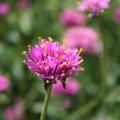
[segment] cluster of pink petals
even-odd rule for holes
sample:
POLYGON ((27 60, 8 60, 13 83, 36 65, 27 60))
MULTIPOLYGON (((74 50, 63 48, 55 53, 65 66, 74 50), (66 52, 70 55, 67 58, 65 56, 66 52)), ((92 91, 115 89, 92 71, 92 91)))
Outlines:
POLYGON ((63 11, 60 17, 60 22, 63 27, 68 27, 78 25, 84 25, 86 21, 86 19, 84 15, 84 14, 81 13, 75 10, 71 9, 67 9, 63 11))
POLYGON ((7 107, 5 110, 3 115, 5 120, 23 120, 23 113, 24 115, 23 110, 23 105, 21 101, 19 100, 17 100, 15 104, 15 105, 7 107))
POLYGON ((35 73, 47 83, 51 82, 52 83, 56 83, 57 80, 60 80, 63 84, 65 81, 66 77, 72 76, 73 75, 80 70, 80 66, 79 66, 81 62, 81 58, 79 56, 78 50, 67 47, 65 43, 61 44, 57 42, 52 42, 52 40, 50 37, 49 41, 44 40, 46 39, 41 39, 39 43, 35 45, 31 49, 30 47, 27 54, 25 50, 23 53, 25 54, 26 59, 24 62, 30 70, 34 73, 35 73))
POLYGON ((0 92, 6 91, 8 88, 10 83, 9 82, 8 78, 6 76, 2 75, 0 75, 0 92))
POLYGON ((0 2, 0 16, 6 16, 9 12, 9 8, 10 10, 9 5, 9 4, 5 2, 0 2))
POLYGON ((17 3, 16 7, 19 9, 25 9, 29 7, 29 5, 30 5, 28 0, 19 0, 17 3))
POLYGON ((114 14, 114 19, 116 23, 120 23, 120 6, 116 8, 114 14))
POLYGON ((86 27, 76 27, 72 28, 66 31, 64 35, 64 40, 65 38, 68 42, 68 46, 72 47, 73 48, 83 48, 85 52, 90 54, 95 55, 99 54, 101 51, 101 45, 98 39, 98 35, 96 31, 94 29, 86 27))
POLYGON ((53 95, 59 94, 64 95, 75 95, 78 91, 80 87, 79 83, 77 81, 68 79, 66 81, 66 88, 64 89, 61 83, 61 82, 58 81, 57 83, 53 85, 53 90, 52 88, 53 95))
POLYGON ((14 120, 14 112, 12 107, 7 107, 4 112, 4 119, 7 120, 14 120))
POLYGON ((87 12, 91 14, 93 16, 98 16, 98 15, 109 7, 109 1, 111 0, 81 0, 79 4, 78 5, 78 10, 80 10, 82 12, 87 12))

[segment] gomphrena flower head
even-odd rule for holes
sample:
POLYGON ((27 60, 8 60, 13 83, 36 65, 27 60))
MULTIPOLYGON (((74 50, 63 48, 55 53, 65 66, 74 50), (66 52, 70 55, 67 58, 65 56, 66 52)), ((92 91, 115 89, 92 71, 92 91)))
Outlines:
POLYGON ((63 27, 69 27, 77 25, 84 25, 86 21, 85 15, 75 10, 71 9, 68 9, 64 10, 60 16, 60 22, 63 27))
POLYGON ((57 83, 53 85, 53 90, 52 88, 53 95, 59 94, 64 95, 74 95, 79 91, 80 85, 76 80, 67 79, 66 82, 66 89, 64 89, 61 83, 61 82, 58 81, 57 83))
POLYGON ((78 10, 82 11, 80 12, 86 12, 91 14, 89 15, 96 16, 97 16, 105 10, 108 9, 110 0, 81 0, 78 4, 78 10))
POLYGON ((114 18, 114 21, 119 24, 120 24, 120 6, 119 6, 115 9, 114 13, 114 17, 113 15, 114 18))
POLYGON ((97 32, 93 29, 88 27, 74 27, 72 28, 67 30, 64 35, 64 37, 63 35, 64 39, 65 39, 69 42, 67 42, 69 47, 76 48, 83 48, 85 53, 91 54, 94 55, 98 55, 101 51, 101 46, 97 32))
POLYGON ((8 78, 6 76, 2 75, 0 75, 0 92, 6 91, 8 88, 10 83, 8 78))
POLYGON ((0 16, 4 16, 8 14, 10 7, 9 9, 9 4, 5 2, 0 2, 0 16))
POLYGON ((65 87, 65 84, 66 77, 72 76, 73 75, 80 70, 84 70, 79 66, 82 61, 83 61, 79 55, 81 53, 82 49, 78 50, 76 49, 72 49, 66 46, 65 40, 62 44, 61 44, 57 42, 53 42, 51 38, 49 38, 49 41, 45 40, 46 39, 41 39, 39 43, 35 45, 31 48, 28 49, 28 52, 24 51, 23 54, 25 54, 25 58, 24 62, 27 66, 32 72, 37 74, 38 76, 44 80, 46 84, 49 83, 56 83, 59 79, 63 84, 65 87))

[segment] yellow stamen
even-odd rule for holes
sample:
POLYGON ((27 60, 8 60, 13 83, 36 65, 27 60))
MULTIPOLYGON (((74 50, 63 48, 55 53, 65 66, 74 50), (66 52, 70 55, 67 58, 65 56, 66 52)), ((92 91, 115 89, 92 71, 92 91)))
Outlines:
POLYGON ((68 65, 72 64, 70 63, 72 62, 68 62, 68 65))
POLYGON ((28 53, 25 51, 23 51, 22 54, 25 55, 28 53))
POLYGON ((49 67, 47 66, 46 65, 45 70, 48 70, 49 67))
POLYGON ((81 58, 80 63, 84 62, 83 58, 82 60, 81 58))
POLYGON ((31 48, 31 45, 27 45, 28 48, 31 48))
POLYGON ((45 44, 41 44, 41 48, 44 48, 45 46, 45 44))
POLYGON ((41 40, 41 37, 39 35, 38 40, 41 40))
POLYGON ((26 63, 26 60, 23 60, 23 63, 26 63))
POLYGON ((49 80, 46 80, 46 83, 49 84, 49 80))
POLYGON ((80 70, 82 71, 86 70, 82 67, 80 67, 80 70))
POLYGON ((85 50, 82 48, 80 48, 79 53, 80 54, 85 50))
POLYGON ((51 76, 51 79, 54 79, 54 76, 51 76))
POLYGON ((48 40, 51 42, 54 40, 50 37, 48 37, 48 40))

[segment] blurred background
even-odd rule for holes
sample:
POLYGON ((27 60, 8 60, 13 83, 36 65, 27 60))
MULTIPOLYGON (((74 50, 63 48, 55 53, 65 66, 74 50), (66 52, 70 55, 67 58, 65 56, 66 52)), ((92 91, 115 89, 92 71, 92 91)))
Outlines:
POLYGON ((22 54, 21 54, 23 50, 27 50, 27 46, 30 44, 32 45, 38 42, 38 38, 39 36, 47 38, 50 36, 56 41, 61 41, 65 38, 70 42, 70 46, 75 47, 75 39, 77 42, 83 39, 83 40, 77 47, 83 47, 86 51, 81 55, 85 62, 81 64, 85 69, 85 71, 78 74, 77 77, 71 78, 67 78, 77 83, 70 88, 74 91, 69 94, 69 90, 64 94, 62 91, 59 96, 59 94, 52 94, 49 106, 46 120, 120 120, 120 0, 111 0, 108 10, 105 11, 97 17, 93 18, 86 14, 80 13, 76 10, 77 6, 77 1, 73 0, 0 0, 0 120, 39 120, 40 113, 42 109, 42 106, 45 92, 44 89, 43 81, 30 72, 22 62, 24 58, 22 54))

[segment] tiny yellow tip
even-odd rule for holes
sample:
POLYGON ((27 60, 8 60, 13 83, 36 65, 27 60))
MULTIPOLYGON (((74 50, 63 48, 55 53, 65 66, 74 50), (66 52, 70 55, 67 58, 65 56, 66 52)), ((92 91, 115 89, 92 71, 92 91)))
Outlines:
POLYGON ((51 42, 54 40, 50 37, 48 37, 48 40, 51 42))
POLYGON ((27 45, 28 48, 31 48, 31 45, 27 45))
POLYGON ((39 35, 38 40, 41 40, 41 37, 39 35))
POLYGON ((25 55, 28 53, 25 51, 23 51, 22 54, 25 55))
POLYGON ((51 79, 54 79, 54 76, 51 76, 51 79))
POLYGON ((83 48, 80 48, 79 52, 80 54, 85 50, 83 48))
POLYGON ((82 71, 86 70, 82 67, 79 69, 82 71))
POLYGON ((23 64, 24 63, 27 61, 23 60, 23 64))
POLYGON ((82 59, 81 58, 80 63, 83 63, 85 61, 82 59))

